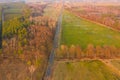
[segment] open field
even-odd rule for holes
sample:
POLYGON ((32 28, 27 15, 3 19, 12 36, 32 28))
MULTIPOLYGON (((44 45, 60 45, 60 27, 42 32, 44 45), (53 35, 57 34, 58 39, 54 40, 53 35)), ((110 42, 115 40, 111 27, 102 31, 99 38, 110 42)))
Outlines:
POLYGON ((25 3, 19 2, 15 3, 4 3, 0 6, 2 6, 4 10, 4 18, 5 20, 9 20, 15 17, 20 17, 22 14, 23 8, 25 7, 25 3))
POLYGON ((111 62, 113 65, 114 66, 120 70, 120 60, 112 60, 111 62))
POLYGON ((120 47, 120 33, 107 28, 105 28, 105 26, 100 25, 96 23, 93 23, 91 22, 78 17, 69 12, 65 10, 63 16, 62 29, 61 44, 72 45, 72 44, 76 45, 80 45, 83 49, 84 47, 85 49, 88 44, 92 44, 96 46, 97 45, 103 46, 104 45, 113 45, 117 47, 120 47))
POLYGON ((91 61, 93 60, 90 61, 86 60, 87 61, 73 62, 63 62, 65 61, 61 62, 63 61, 58 62, 55 64, 55 68, 53 73, 52 80, 120 80, 120 77, 119 77, 114 73, 110 70, 110 68, 106 66, 106 65, 99 61, 95 60, 91 61))

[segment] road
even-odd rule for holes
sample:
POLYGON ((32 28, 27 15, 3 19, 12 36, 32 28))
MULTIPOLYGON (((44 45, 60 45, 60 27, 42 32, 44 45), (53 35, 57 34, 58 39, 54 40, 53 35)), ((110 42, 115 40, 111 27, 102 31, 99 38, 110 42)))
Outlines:
POLYGON ((4 8, 2 8, 1 13, 1 18, 3 24, 4 21, 4 8))
POLYGON ((2 25, 4 24, 2 24, 4 21, 4 11, 2 7, 0 18, 1 18, 0 25, 0 50, 2 47, 2 25))
POLYGON ((45 75, 43 79, 44 80, 49 80, 50 77, 52 72, 52 68, 54 61, 55 51, 56 47, 57 49, 58 47, 60 43, 59 44, 60 34, 61 29, 62 17, 62 13, 63 9, 62 8, 60 15, 58 19, 56 30, 53 44, 53 48, 49 57, 47 69, 45 73, 45 75))

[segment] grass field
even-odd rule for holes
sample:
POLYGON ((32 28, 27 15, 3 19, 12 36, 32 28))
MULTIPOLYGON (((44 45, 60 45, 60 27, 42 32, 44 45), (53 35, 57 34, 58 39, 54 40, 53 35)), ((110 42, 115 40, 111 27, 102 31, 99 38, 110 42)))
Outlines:
POLYGON ((120 33, 104 27, 105 26, 100 25, 96 23, 93 23, 91 22, 78 17, 69 12, 65 10, 63 14, 62 28, 61 43, 61 44, 72 45, 72 44, 77 45, 79 44, 82 48, 87 48, 85 47, 89 44, 92 44, 96 46, 97 45, 103 46, 104 45, 113 45, 117 47, 120 47, 120 33))
POLYGON ((115 60, 111 61, 111 62, 114 66, 120 70, 120 60, 115 60))
POLYGON ((5 20, 9 20, 15 17, 18 17, 22 15, 22 11, 25 6, 25 3, 21 2, 18 2, 14 3, 4 3, 0 5, 4 8, 4 18, 5 20))
POLYGON ((16 17, 21 17, 22 14, 20 13, 7 13, 7 15, 6 13, 4 17, 6 22, 6 20, 8 20, 12 19, 16 17))
POLYGON ((120 77, 119 77, 110 70, 110 68, 109 68, 101 62, 96 60, 94 61, 88 61, 72 62, 57 62, 57 65, 56 63, 53 75, 52 80, 120 80, 120 77))

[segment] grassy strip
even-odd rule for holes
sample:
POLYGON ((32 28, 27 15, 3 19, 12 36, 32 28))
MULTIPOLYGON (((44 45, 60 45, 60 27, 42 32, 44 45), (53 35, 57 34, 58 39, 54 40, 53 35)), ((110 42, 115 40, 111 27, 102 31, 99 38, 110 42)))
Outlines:
POLYGON ((58 62, 55 69, 54 70, 53 79, 51 80, 119 80, 120 78, 120 77, 119 77, 110 70, 110 68, 109 68, 101 62, 96 60, 91 61, 87 60, 86 61, 74 62, 75 63, 71 62, 58 62))

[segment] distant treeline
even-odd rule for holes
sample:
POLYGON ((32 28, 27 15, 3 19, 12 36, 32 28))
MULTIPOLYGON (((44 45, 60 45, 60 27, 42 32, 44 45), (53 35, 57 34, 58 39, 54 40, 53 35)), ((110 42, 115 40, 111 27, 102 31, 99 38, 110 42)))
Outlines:
MULTIPOLYGON (((93 9, 91 8, 86 9, 88 10, 76 11, 75 12, 74 8, 66 9, 68 10, 75 14, 76 14, 76 15, 89 20, 99 23, 105 25, 109 28, 119 31, 120 31, 120 17, 118 13, 116 13, 116 10, 118 9, 114 9, 114 11, 112 8, 110 13, 109 11, 110 7, 108 10, 105 6, 104 8, 101 9, 102 12, 99 11, 99 8, 98 10, 94 10, 94 7, 93 9), (107 11, 109 12, 106 12, 107 11)), ((120 12, 120 10, 117 11, 120 12)))

